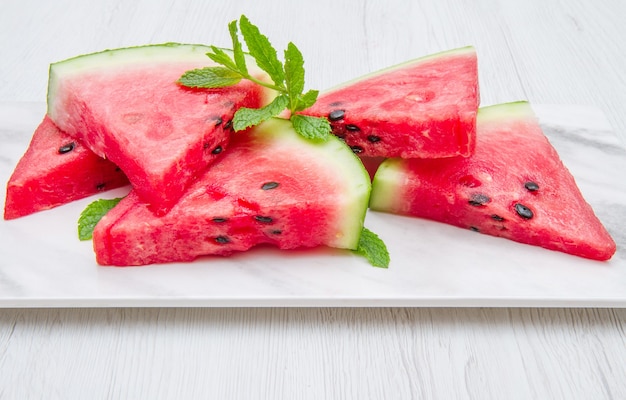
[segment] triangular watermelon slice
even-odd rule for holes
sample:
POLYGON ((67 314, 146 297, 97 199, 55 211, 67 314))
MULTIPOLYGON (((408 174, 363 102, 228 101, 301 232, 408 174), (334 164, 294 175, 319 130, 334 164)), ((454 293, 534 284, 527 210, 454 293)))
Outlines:
POLYGON ((573 177, 543 133, 529 104, 524 101, 487 107, 479 111, 477 123, 477 142, 474 156, 467 158, 461 157, 437 160, 414 160, 391 159, 382 163, 374 179, 370 207, 376 210, 427 218, 488 234, 596 260, 609 260, 616 251, 616 244, 583 197, 573 177))
POLYGON ((333 137, 324 142, 311 142, 296 134, 288 121, 275 119, 263 123, 250 131, 234 135, 229 150, 194 183, 170 212, 162 216, 155 216, 133 191, 103 217, 93 231, 93 241, 98 264, 121 266, 192 260, 200 255, 226 255, 264 243, 287 249, 325 245, 338 248, 356 249, 362 229, 371 187, 369 176, 358 159, 343 142, 333 137))
MULTIPOLYGON (((270 102, 274 93, 245 79, 235 86, 221 89, 190 89, 177 84, 177 80, 187 70, 213 65, 211 60, 204 54, 211 50, 203 45, 164 44, 111 50, 77 57, 51 65, 48 92, 48 114, 61 129, 81 141, 99 156, 110 159, 122 169, 141 198, 151 205, 154 212, 165 213, 179 198, 194 178, 216 159, 228 144, 234 111, 243 106, 256 108, 270 102)), ((256 67, 253 60, 248 60, 250 73, 258 79, 269 79, 266 74, 256 67)))
POLYGON ((7 185, 4 219, 13 219, 51 208, 107 190, 128 184, 126 177, 115 164, 96 155, 75 139, 61 131, 49 118, 45 117, 34 133, 28 149, 18 163, 7 185))
POLYGON ((473 151, 475 140, 475 120, 479 99, 477 56, 474 47, 466 47, 432 55, 411 61, 364 76, 322 93, 314 106, 303 112, 310 115, 327 117, 331 122, 333 133, 343 139, 359 156, 370 157, 434 158, 456 156, 469 156, 473 151))

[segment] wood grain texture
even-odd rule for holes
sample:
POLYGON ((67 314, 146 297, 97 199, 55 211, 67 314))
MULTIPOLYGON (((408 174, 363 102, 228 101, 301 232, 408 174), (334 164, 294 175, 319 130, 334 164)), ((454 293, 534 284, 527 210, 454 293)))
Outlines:
MULTIPOLYGON (((626 310, 565 309, 372 309, 75 309, 0 310, 0 399, 144 398, 149 399, 214 398, 226 399, 279 398, 302 399, 338 398, 433 399, 626 399, 626 310)), ((83 53, 116 47, 170 41, 228 44, 226 23, 245 12, 282 49, 290 39, 300 47, 306 58, 308 87, 325 88, 375 69, 440 50, 474 44, 479 53, 482 104, 525 99, 538 103, 590 104, 602 108, 618 134, 626 142, 626 47, 625 3, 621 1, 453 1, 345 1, 319 0, 314 2, 250 1, 162 1, 3 0, 0 15, 0 101, 45 101, 48 63, 83 53)))
POLYGON ((535 399, 555 398, 580 399, 619 399, 625 397, 626 355, 626 310, 495 309, 165 309, 3 310, 0 315, 0 398, 66 398, 148 398, 152 399, 209 398, 231 399, 274 398, 304 399, 341 398, 448 399, 452 398, 535 399))

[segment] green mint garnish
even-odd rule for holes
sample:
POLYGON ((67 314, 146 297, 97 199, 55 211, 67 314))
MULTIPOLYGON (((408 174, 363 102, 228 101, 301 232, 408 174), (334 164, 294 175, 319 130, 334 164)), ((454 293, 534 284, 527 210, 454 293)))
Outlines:
POLYGON ((115 198, 113 199, 100 199, 91 203, 82 211, 78 221, 78 236, 81 241, 92 239, 93 231, 96 225, 107 212, 117 205, 122 198, 115 198))
POLYGON ((357 249, 353 252, 364 257, 368 260, 371 265, 382 268, 388 268, 390 260, 389 254, 385 244, 377 235, 363 226, 357 249))
POLYGON ((311 140, 326 140, 332 132, 328 119, 301 115, 297 113, 312 106, 317 99, 319 91, 311 90, 304 93, 305 80, 304 59, 298 48, 291 41, 284 52, 284 63, 279 60, 277 52, 268 39, 243 14, 238 22, 233 20, 228 26, 232 42, 232 50, 227 51, 215 46, 211 46, 211 51, 207 53, 208 57, 220 66, 196 69, 185 72, 177 82, 183 86, 195 88, 219 88, 235 85, 243 78, 267 88, 277 91, 279 94, 273 102, 259 109, 241 108, 234 114, 233 125, 234 131, 240 131, 277 116, 287 108, 290 112, 290 119, 296 132, 311 140), (258 67, 267 73, 273 83, 264 82, 250 75, 246 63, 246 57, 240 37, 240 32, 247 47, 249 55, 254 59, 258 67))

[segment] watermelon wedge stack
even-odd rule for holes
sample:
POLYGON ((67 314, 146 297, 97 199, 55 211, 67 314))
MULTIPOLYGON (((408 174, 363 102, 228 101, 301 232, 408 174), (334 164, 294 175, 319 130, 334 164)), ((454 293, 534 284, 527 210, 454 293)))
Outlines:
MULTIPOLYGON (((374 210, 427 218, 496 236, 598 260, 608 260, 615 251, 615 243, 582 196, 571 176, 541 131, 529 105, 523 102, 480 108, 476 52, 471 46, 428 56, 362 77, 323 93, 315 105, 302 113, 329 118, 335 137, 321 144, 297 137, 288 122, 275 118, 245 132, 233 133, 230 122, 239 107, 257 108, 269 103, 277 94, 245 80, 232 87, 217 89, 189 89, 175 83, 183 72, 212 64, 205 55, 209 48, 197 45, 165 44, 104 51, 51 64, 47 114, 7 187, 6 219, 15 218, 131 181, 132 191, 97 224, 92 237, 97 261, 103 265, 134 265, 191 260, 204 255, 227 255, 266 243, 284 249, 324 245, 353 250, 357 245, 368 205, 374 210), (72 142, 72 158, 56 154, 72 142), (45 195, 36 196, 35 186, 40 186, 45 195), (362 164, 367 164, 373 182, 362 164)), ((248 59, 254 77, 270 79, 248 59)))

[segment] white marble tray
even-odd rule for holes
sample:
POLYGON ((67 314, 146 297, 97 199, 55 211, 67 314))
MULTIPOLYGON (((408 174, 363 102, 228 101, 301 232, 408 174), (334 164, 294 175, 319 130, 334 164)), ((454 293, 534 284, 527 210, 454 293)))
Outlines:
MULTIPOLYGON (((96 266, 90 242, 79 242, 75 234, 78 214, 92 198, 16 220, 0 222, 0 307, 206 306, 403 306, 626 307, 626 153, 601 112, 594 108, 577 106, 534 106, 546 132, 577 180, 581 189, 618 244, 618 252, 610 262, 597 262, 487 236, 434 222, 370 212, 365 223, 387 242, 392 258, 389 270, 374 268, 349 252, 327 249, 285 252, 264 248, 227 258, 208 257, 189 263, 126 268, 96 266)), ((0 180, 4 185, 45 111, 44 104, 22 103, 0 103, 0 180)), ((112 197, 117 193, 110 192, 104 195, 112 197)), ((0 200, 4 203, 4 186, 0 200)))

